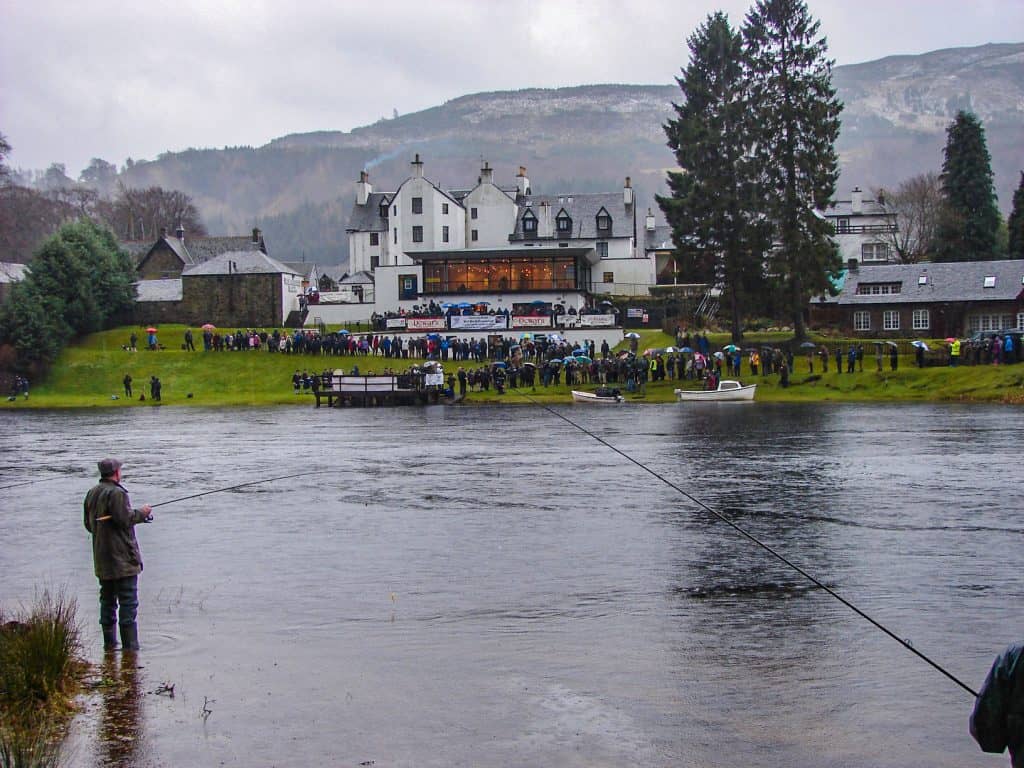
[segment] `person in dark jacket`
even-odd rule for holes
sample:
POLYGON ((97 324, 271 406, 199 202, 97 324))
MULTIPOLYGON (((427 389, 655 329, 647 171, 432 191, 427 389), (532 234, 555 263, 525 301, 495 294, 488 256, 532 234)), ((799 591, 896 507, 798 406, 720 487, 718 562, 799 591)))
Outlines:
POLYGON ((137 592, 138 576, 143 570, 142 558, 134 529, 137 524, 153 520, 149 504, 135 510, 131 506, 127 491, 121 484, 121 461, 109 457, 98 462, 100 481, 87 494, 83 503, 85 527, 92 536, 94 570, 100 586, 100 622, 103 632, 105 650, 114 650, 117 646, 115 625, 119 625, 122 650, 131 651, 139 649, 137 622, 138 596, 137 592))
POLYGON ((997 657, 978 695, 970 720, 970 732, 984 752, 1001 753, 1008 747, 1012 768, 1024 768, 1024 644, 1016 644, 1009 647, 997 657))

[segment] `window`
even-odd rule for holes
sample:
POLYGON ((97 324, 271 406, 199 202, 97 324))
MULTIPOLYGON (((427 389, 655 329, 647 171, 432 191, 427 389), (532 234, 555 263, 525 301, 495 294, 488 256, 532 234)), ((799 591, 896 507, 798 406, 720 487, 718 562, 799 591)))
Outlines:
POLYGON ((1017 317, 1017 321, 1016 328, 1019 330, 1024 330, 1024 313, 1018 313, 1017 317))
POLYGON ((930 330, 930 312, 926 309, 914 309, 912 316, 912 326, 913 330, 930 330))
POLYGON ((871 328, 870 313, 867 311, 855 311, 853 315, 854 325, 854 329, 857 331, 869 331, 871 328))
POLYGON ((478 217, 478 209, 475 207, 471 207, 470 214, 471 212, 471 219, 476 220, 478 217))
POLYGON ((928 276, 926 275, 921 275, 918 280, 918 284, 921 285, 926 285, 928 282, 928 276))
POLYGON ((393 215, 397 216, 397 205, 394 205, 392 208, 393 215))
POLYGON ((522 219, 522 224, 524 236, 536 236, 537 230, 537 218, 529 209, 524 215, 522 219))
POLYGON ((370 262, 371 270, 373 270, 380 266, 380 256, 375 255, 371 257, 370 262))
POLYGON ((412 241, 415 243, 423 243, 423 226, 412 226, 412 241))
POLYGON ((899 330, 900 326, 900 321, 899 312, 895 310, 887 310, 883 312, 883 330, 899 330))
POLYGON ((596 219, 597 229, 599 233, 606 233, 610 232, 612 224, 611 217, 603 207, 598 213, 596 219))
POLYGON ((413 214, 423 214, 423 197, 414 197, 411 199, 412 211, 413 214))
POLYGON ((445 215, 449 214, 449 204, 447 203, 442 203, 442 214, 445 215))
POLYGON ((608 258, 608 243, 603 241, 596 242, 596 251, 600 258, 608 258))
POLYGON ((996 276, 984 276, 983 288, 994 288, 996 284, 996 276))
POLYGON ((609 284, 610 283, 614 283, 614 272, 603 272, 603 283, 609 284))
MULTIPOLYGON (((968 327, 971 332, 984 331, 982 332, 997 331, 1007 328, 1013 320, 1012 315, 973 315, 968 318, 968 327)), ((1018 322, 1022 316, 1018 314, 1018 322)))
POLYGON ((861 247, 861 257, 864 262, 884 262, 889 260, 889 248, 887 243, 864 243, 861 247))
POLYGON ((471 231, 471 241, 475 242, 478 241, 478 230, 474 229, 472 230, 471 231))
POLYGON ((836 229, 838 233, 848 233, 850 230, 850 218, 838 218, 836 225, 836 229))
POLYGON ((388 204, 385 200, 385 202, 381 203, 379 210, 379 214, 381 218, 388 218, 388 204))
POLYGON ((417 299, 417 275, 409 274, 398 276, 399 300, 403 300, 407 301, 417 299))
POLYGON ((379 233, 375 232, 370 233, 370 237, 369 242, 371 246, 379 246, 379 233))
POLYGON ((572 220, 564 210, 560 212, 556 218, 556 225, 559 235, 566 236, 572 233, 572 220))
POLYGON ((442 230, 442 242, 449 243, 449 225, 443 225, 442 230))
POLYGON ((393 241, 397 246, 398 240, 398 236, 397 227, 393 229, 393 241))
POLYGON ((901 294, 901 283, 895 283, 861 283, 857 285, 856 295, 880 295, 901 294))

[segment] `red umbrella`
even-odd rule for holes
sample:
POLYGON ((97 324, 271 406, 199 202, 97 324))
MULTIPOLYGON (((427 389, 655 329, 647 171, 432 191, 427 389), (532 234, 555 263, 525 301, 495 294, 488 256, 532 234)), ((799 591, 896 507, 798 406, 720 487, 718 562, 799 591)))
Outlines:
POLYGON ((148 327, 146 330, 147 333, 155 333, 159 330, 158 329, 154 327, 148 327))
POLYGON ((206 323, 201 326, 202 331, 203 330, 211 330, 215 329, 215 326, 211 323, 206 323))

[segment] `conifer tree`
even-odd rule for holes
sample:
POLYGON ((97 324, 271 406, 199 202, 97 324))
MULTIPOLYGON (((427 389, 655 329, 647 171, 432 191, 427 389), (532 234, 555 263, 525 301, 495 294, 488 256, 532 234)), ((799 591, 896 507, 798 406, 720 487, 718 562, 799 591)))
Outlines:
POLYGON ((997 242, 1001 219, 996 202, 990 156, 987 148, 983 126, 975 115, 961 110, 947 129, 947 141, 941 179, 945 206, 938 234, 937 261, 968 261, 993 259, 997 257, 997 242))
POLYGON ((1008 229, 1008 258, 1015 259, 1024 259, 1024 172, 1022 172, 1019 185, 1013 196, 1012 209, 1007 223, 1008 229))
POLYGON ((656 198, 673 230, 673 238, 679 260, 691 280, 723 285, 730 306, 733 341, 742 340, 742 310, 747 303, 746 298, 756 288, 761 272, 762 239, 749 156, 751 138, 744 96, 744 77, 742 36, 731 28, 726 14, 718 12, 708 17, 689 39, 690 61, 677 81, 684 97, 681 104, 673 104, 677 117, 663 126, 681 171, 667 174, 671 196, 656 198))
POLYGON ((748 118, 756 130, 755 152, 768 216, 773 223, 776 245, 771 254, 771 271, 784 293, 784 303, 791 315, 797 339, 805 337, 804 313, 810 296, 833 290, 830 278, 842 268, 836 248, 830 239, 832 227, 816 210, 823 210, 833 196, 838 176, 838 160, 834 145, 840 129, 839 115, 842 109, 831 80, 833 62, 826 58, 827 40, 818 37, 819 23, 811 17, 804 0, 759 0, 748 14, 743 28, 750 102, 748 118))

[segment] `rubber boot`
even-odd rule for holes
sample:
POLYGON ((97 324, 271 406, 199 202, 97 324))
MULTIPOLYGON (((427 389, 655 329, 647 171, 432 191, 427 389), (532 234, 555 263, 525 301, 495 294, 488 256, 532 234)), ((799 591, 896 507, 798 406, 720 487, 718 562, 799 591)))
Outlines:
POLYGON ((115 651, 118 647, 116 625, 102 625, 103 638, 105 651, 115 651))
POLYGON ((138 638, 138 630, 136 622, 129 624, 120 624, 120 633, 122 648, 123 651, 136 651, 140 650, 138 638))

